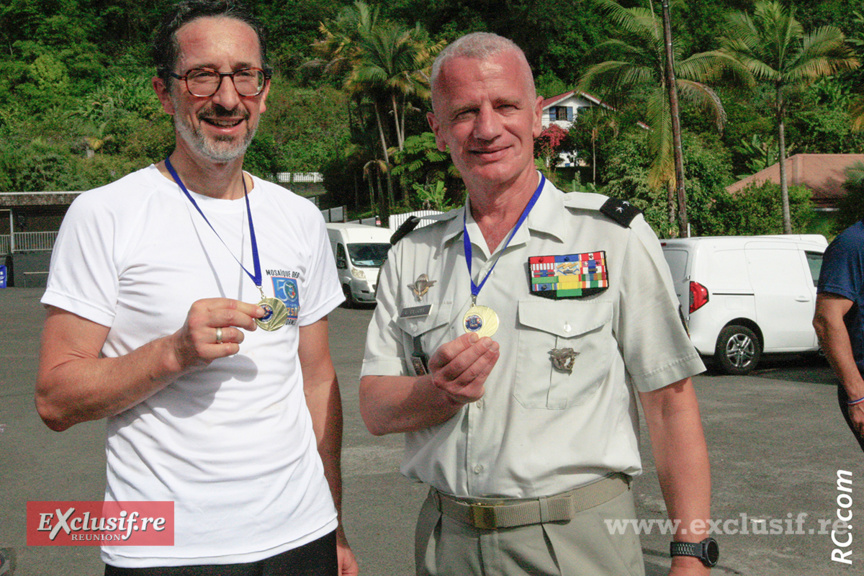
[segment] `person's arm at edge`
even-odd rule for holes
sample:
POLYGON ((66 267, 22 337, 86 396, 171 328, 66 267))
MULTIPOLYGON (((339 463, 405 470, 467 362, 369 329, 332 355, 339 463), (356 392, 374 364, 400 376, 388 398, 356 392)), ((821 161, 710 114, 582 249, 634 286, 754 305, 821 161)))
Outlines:
POLYGON ((50 429, 62 432, 75 424, 115 415, 135 405, 168 385, 192 366, 208 363, 216 358, 236 354, 244 337, 241 329, 254 330, 255 324, 252 315, 264 313, 258 306, 226 299, 199 300, 192 307, 182 328, 170 336, 157 339, 123 356, 115 358, 101 357, 100 352, 109 332, 109 328, 62 309, 48 305, 42 336, 35 399, 37 412, 50 429), (213 324, 224 327, 223 343, 215 344, 213 324))
POLYGON ((342 511, 341 454, 343 421, 341 397, 337 378, 330 354, 328 331, 328 321, 327 316, 309 325, 300 327, 298 354, 302 371, 305 400, 310 413, 317 442, 317 446, 338 516, 339 525, 337 529, 337 551, 341 576, 358 575, 359 567, 345 535, 342 520, 342 511))
MULTIPOLYGON (((679 521, 674 540, 697 543, 707 537, 711 488, 709 459, 695 391, 690 377, 653 391, 639 393, 650 437, 660 484, 670 520, 679 521), (700 522, 704 531, 698 530, 700 522)), ((696 574, 708 574, 710 570, 695 557, 677 556, 672 559, 671 575, 696 574)))
MULTIPOLYGON (((864 382, 856 364, 848 331, 844 322, 844 316, 851 309, 853 302, 845 297, 831 293, 824 292, 817 295, 813 324, 821 346, 836 375, 851 401, 864 397, 864 382)), ((850 407, 849 416, 859 427, 858 434, 864 437, 864 403, 850 407)))

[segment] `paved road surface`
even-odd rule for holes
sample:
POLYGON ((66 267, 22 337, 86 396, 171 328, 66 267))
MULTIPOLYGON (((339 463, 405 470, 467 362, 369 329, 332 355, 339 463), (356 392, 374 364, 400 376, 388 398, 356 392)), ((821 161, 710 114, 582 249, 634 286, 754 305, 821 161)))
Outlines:
MULTIPOLYGON (((837 411, 832 377, 825 364, 795 360, 770 362, 755 376, 737 378, 706 374, 696 379, 712 462, 714 494, 712 516, 725 533, 717 536, 722 548, 721 562, 714 574, 740 574, 750 576, 864 575, 864 518, 864 456, 849 435, 837 411), (832 545, 830 529, 822 530, 819 525, 837 518, 839 495, 844 506, 851 500, 852 522, 851 567, 831 561, 832 545), (851 471, 853 492, 848 496, 837 490, 837 470, 851 471)), ((25 502, 39 500, 100 500, 104 485, 103 422, 81 424, 59 435, 46 429, 33 410, 32 390, 35 374, 42 313, 39 289, 0 289, 0 447, 0 548, 15 549, 18 576, 78 576, 102 574, 96 547, 26 547, 25 502)), ((344 449, 345 521, 348 533, 366 576, 407 576, 413 573, 413 521, 426 489, 401 477, 397 471, 403 442, 400 437, 374 438, 365 431, 357 410, 357 386, 365 329, 372 311, 337 309, 331 316, 331 337, 335 363, 342 387, 346 421, 344 449)), ((634 483, 640 518, 660 521, 665 515, 646 435, 643 431, 646 473, 634 483)), ((668 535, 658 534, 656 525, 653 534, 643 536, 648 576, 660 576, 668 565, 668 535)))

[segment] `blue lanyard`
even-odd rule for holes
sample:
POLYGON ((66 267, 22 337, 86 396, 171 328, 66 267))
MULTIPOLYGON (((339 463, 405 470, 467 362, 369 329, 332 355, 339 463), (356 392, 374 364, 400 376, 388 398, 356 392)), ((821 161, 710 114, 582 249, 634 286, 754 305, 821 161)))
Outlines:
MULTIPOLYGON (((254 275, 248 271, 229 248, 228 251, 254 283, 257 288, 261 291, 263 298, 262 283, 262 277, 259 256, 249 200, 245 182, 245 178, 241 172, 241 177, 243 181, 244 193, 244 197, 246 204, 250 232, 251 244, 254 268, 254 275)), ((170 158, 166 158, 165 165, 172 177, 192 204, 220 241, 228 248, 228 246, 215 229, 185 186, 170 161, 170 158)))
POLYGON ((541 194, 545 181, 545 176, 541 175, 541 179, 539 184, 523 211, 513 230, 500 251, 498 256, 478 286, 474 281, 472 271, 472 247, 466 223, 468 206, 466 206, 463 216, 463 245, 471 284, 472 304, 476 303, 476 299, 480 291, 485 284, 503 252, 507 247, 530 212, 541 194))

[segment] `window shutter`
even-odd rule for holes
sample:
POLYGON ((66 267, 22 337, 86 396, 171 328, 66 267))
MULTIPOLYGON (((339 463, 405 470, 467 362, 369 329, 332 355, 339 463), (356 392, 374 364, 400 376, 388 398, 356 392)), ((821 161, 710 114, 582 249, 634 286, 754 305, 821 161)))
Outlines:
POLYGON ((567 119, 569 122, 573 122, 574 116, 573 111, 574 113, 574 111, 573 107, 568 107, 566 108, 567 112, 567 119))
POLYGON ((549 117, 550 121, 555 121, 556 119, 556 108, 554 107, 550 107, 549 110, 549 117))

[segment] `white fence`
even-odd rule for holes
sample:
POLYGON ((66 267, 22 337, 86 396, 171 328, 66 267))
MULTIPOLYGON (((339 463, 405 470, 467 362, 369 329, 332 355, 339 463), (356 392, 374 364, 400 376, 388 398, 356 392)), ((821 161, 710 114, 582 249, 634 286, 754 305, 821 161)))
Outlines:
POLYGON ((14 243, 12 242, 9 234, 4 235, 0 235, 0 255, 10 254, 14 250, 15 252, 36 251, 51 251, 57 236, 57 231, 44 231, 40 232, 18 232, 14 234, 14 243))
POLYGON ((390 215, 388 225, 391 230, 396 231, 409 217, 414 216, 420 218, 420 222, 417 227, 422 227, 432 223, 432 221, 428 217, 444 213, 443 212, 434 210, 422 210, 407 213, 390 215))

